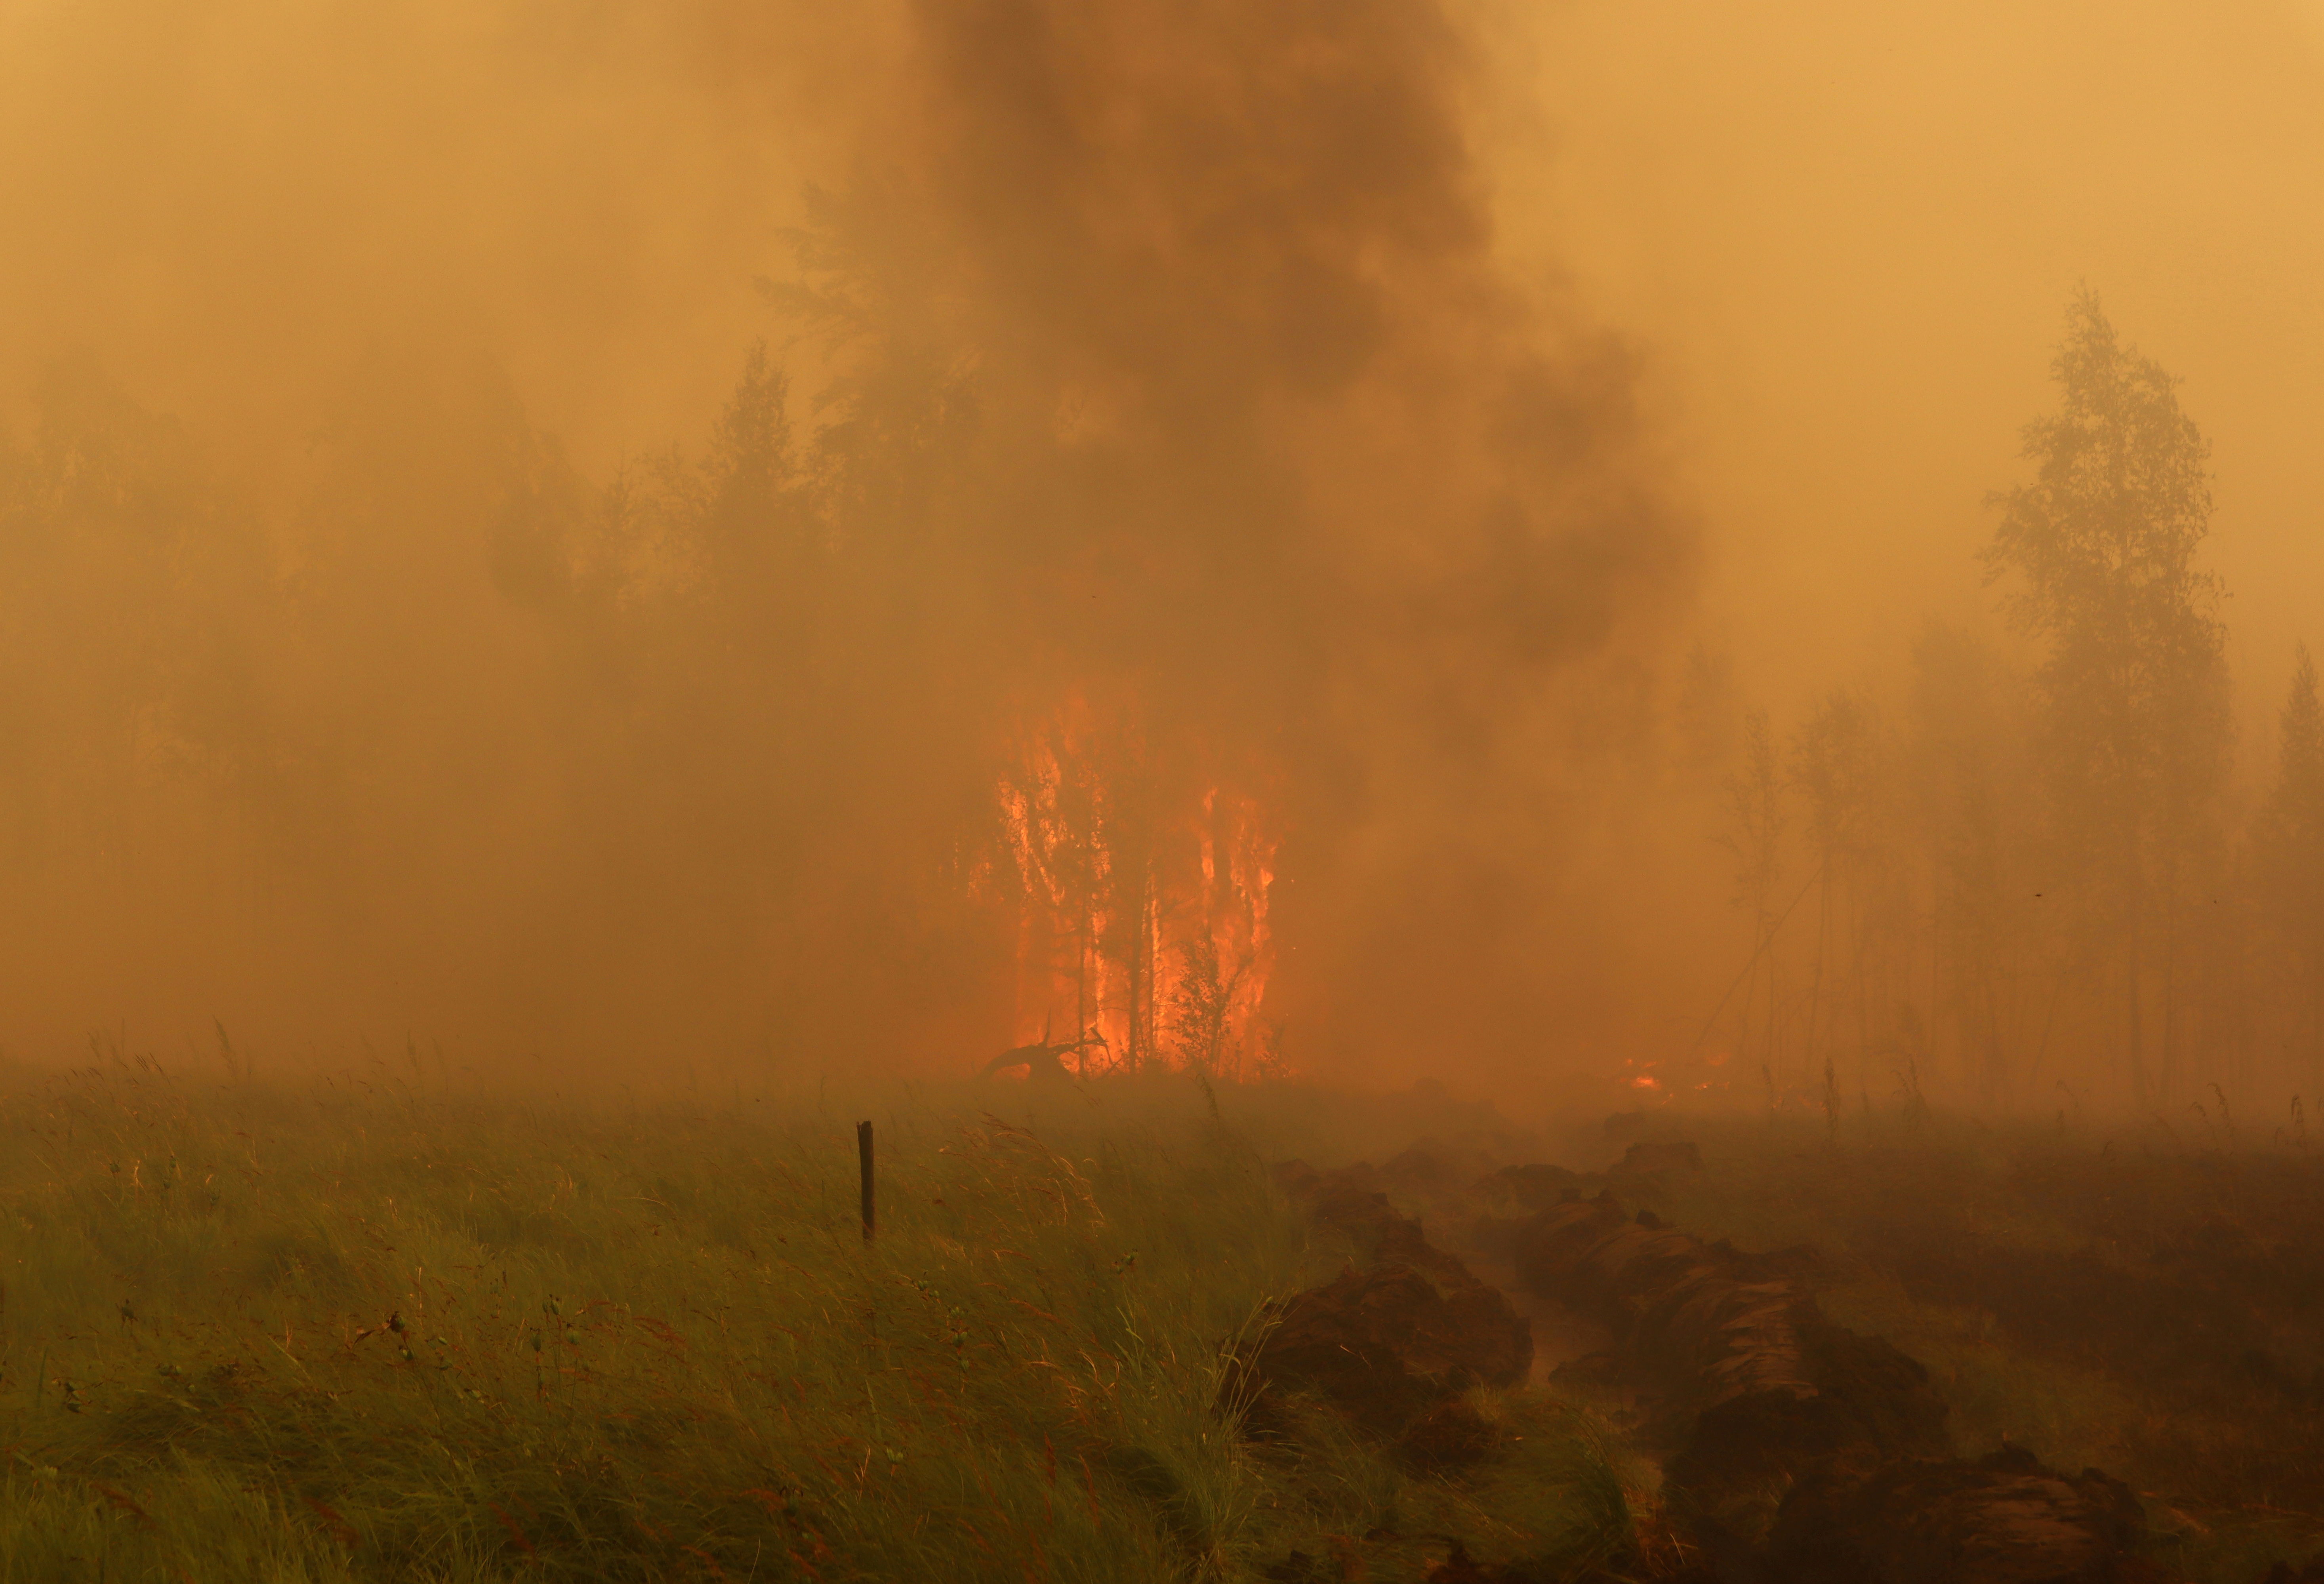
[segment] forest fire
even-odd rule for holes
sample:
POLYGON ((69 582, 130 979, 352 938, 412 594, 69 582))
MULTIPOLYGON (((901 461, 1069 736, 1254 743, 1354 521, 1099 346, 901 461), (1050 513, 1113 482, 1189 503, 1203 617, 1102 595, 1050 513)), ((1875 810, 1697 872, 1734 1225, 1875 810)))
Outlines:
POLYGON ((1017 1037, 1050 1043, 1069 1029, 1076 1071, 1190 1068, 1236 1080, 1284 1072, 1279 1027, 1264 1015, 1274 951, 1268 916, 1277 839, 1259 800, 1212 777, 1159 774, 1139 733, 1123 726, 1102 727, 1078 700, 1024 741, 997 790, 1010 870, 998 877, 1018 911, 1014 998, 1017 1037))
POLYGON ((2324 0, 2163 5, 1537 5, 1511 0, 14 0, 0 15, 0 1580, 1221 1584, 2324 1584, 2324 629, 2323 183, 2324 0))

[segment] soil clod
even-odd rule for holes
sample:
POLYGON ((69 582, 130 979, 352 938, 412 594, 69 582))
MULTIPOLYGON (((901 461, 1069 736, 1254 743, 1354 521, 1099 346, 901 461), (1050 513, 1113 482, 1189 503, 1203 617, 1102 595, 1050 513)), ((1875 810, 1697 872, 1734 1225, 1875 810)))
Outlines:
POLYGON ((1394 1437, 1418 1432, 1410 1447, 1416 1457, 1459 1461, 1476 1441, 1480 1427, 1462 1427, 1453 1414, 1420 1431, 1418 1422, 1474 1386, 1511 1386, 1524 1379, 1533 1359, 1530 1330, 1499 1291, 1477 1279, 1457 1257, 1428 1243, 1417 1221, 1397 1213, 1384 1196, 1330 1177, 1316 1177, 1310 1187, 1309 1212, 1317 1223, 1346 1234, 1364 1264, 1278 1303, 1267 1338, 1237 1371, 1233 1388, 1253 1404, 1255 1421, 1264 1425, 1274 1407, 1258 1400, 1283 1388, 1313 1391, 1374 1432, 1394 1437))

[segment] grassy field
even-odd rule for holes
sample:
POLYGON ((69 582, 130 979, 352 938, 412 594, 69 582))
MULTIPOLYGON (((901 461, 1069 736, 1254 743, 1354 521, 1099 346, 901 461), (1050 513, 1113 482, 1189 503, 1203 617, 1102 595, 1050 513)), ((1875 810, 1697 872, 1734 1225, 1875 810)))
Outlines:
POLYGON ((1296 1445, 1251 1451, 1217 1404, 1222 1361, 1267 1300, 1336 1268, 1344 1250, 1312 1243, 1243 1138, 1183 1102, 1143 1124, 1088 1106, 1035 1134, 932 1096, 874 1112, 882 1158, 880 1238, 861 1239, 852 1107, 604 1110, 429 1097, 380 1074, 291 1090, 175 1081, 147 1063, 115 1063, 65 1078, 22 1079, 0 1102, 0 1580, 178 1580, 816 1579, 1131 1580, 1261 1577, 1290 1558, 1373 1555, 1422 1573, 1448 1534, 1576 1559, 1621 1551, 1642 1483, 1590 1416, 1550 1396, 1521 1394, 1487 1404, 1510 1426, 1512 1455, 1473 1480, 1415 1479, 1318 1414, 1296 1445))
MULTIPOLYGON (((447 1096, 378 1069, 298 1086, 175 1079, 147 1062, 115 1060, 71 1075, 14 1075, 0 1093, 0 1580, 905 1579, 1419 1581, 1461 1541, 1479 1557, 1529 1559, 1545 1579, 1663 1577, 1676 1555, 1658 1516, 1655 1470, 1582 1396, 1542 1385, 1475 1399, 1501 1430, 1499 1453, 1464 1474, 1420 1474, 1316 1408, 1286 1441, 1247 1442, 1220 1395, 1229 1353, 1264 1323, 1263 1304, 1336 1272, 1349 1250, 1303 1225, 1264 1167, 1280 1154, 1385 1157, 1416 1131, 1465 1134, 1440 1159, 1531 1148, 1479 1109, 1250 1090, 1212 1099, 1184 1082, 1111 1086, 1041 1110, 1020 1086, 895 1097, 617 1106, 447 1096), (853 1122, 868 1115, 881 1140, 881 1233, 867 1246, 859 1227, 853 1122)), ((2324 1166, 2288 1147, 2190 1149, 1952 1124, 1795 1129, 1707 1118, 1655 1124, 1701 1143, 1704 1171, 1673 1181, 1658 1211, 1702 1237, 1820 1249, 1816 1290, 1836 1320, 1889 1339, 1930 1367, 1965 1454, 2012 1440, 2061 1467, 2101 1466, 2144 1492, 2160 1557, 2184 1577, 2236 1584, 2323 1547, 2324 1166)), ((1453 1248, 1476 1202, 1445 1176, 1398 1198, 1453 1248)))

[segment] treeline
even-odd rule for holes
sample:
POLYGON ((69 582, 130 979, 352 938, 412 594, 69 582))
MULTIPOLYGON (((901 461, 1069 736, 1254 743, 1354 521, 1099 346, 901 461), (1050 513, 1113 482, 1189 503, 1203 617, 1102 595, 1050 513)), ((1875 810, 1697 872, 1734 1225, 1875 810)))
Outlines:
POLYGON ((2238 785, 2220 579, 2200 559, 2211 514, 2208 446, 2163 368, 2123 342, 2093 296, 2075 300, 2053 367, 2060 404, 2023 431, 2030 477, 1990 498, 1999 521, 1980 556, 2009 631, 1985 634, 1932 624, 1916 636, 1900 687, 1831 689, 1785 725, 1735 704, 1717 660, 1697 654, 1683 704, 1714 778, 1737 905, 1751 926, 1748 956, 1704 1042, 1734 1086, 1765 1087, 1769 1101, 1834 1108, 1922 1101, 1923 1083, 1977 1101, 2078 1113, 2089 1105, 2231 1126, 2236 1097, 2272 1096, 2269 1127, 2305 1128, 2283 1096, 2324 1085, 2324 726, 2313 660, 2301 649, 2264 785, 2238 785))
MULTIPOLYGON (((1235 449, 1232 470, 1212 449, 1065 421, 1062 376, 1002 366, 999 352, 835 266, 786 304, 837 373, 804 402, 752 352, 706 440, 586 480, 488 368, 440 358, 382 359, 317 419, 293 466, 245 482, 82 365, 52 371, 0 452, 0 951, 21 1029, 8 1037, 66 1037, 114 1017, 235 1027, 459 1035, 540 1051, 762 1051, 779 1061, 916 1060, 1010 1041, 1104 1037, 1084 1059, 1267 1071, 1286 1060, 1269 974, 1297 951, 1311 1016, 1341 1019, 1334 1038, 1415 1052, 1435 1027, 1444 1058, 1538 1016, 1565 1030, 1681 989, 1699 935, 1655 910, 1657 939, 1620 935, 1618 901, 1560 873, 1588 752, 1645 788, 1667 743, 1716 809, 1727 861, 1700 915, 1732 899, 1748 937, 1694 1054, 1738 1090, 1823 1107, 1919 1099, 2070 1110, 2129 1105, 2190 1120, 2324 1082, 2324 712, 2303 653, 2257 784, 2237 775, 2222 594, 2200 552, 2209 520, 2209 448, 2153 361, 2078 300, 2057 361, 2060 404, 2025 429, 2026 477, 1997 496, 1984 557, 2006 631, 1922 630, 1894 686, 1835 687, 1784 719, 1746 707, 1732 679, 1700 650, 1680 676, 1654 677, 1643 640, 1591 670, 1595 612, 1654 608, 1617 578, 1572 595, 1578 545, 1663 542, 1591 450, 1525 453, 1545 499, 1581 478, 1616 505, 1560 505, 1542 528, 1446 515, 1406 536, 1406 515, 1326 494, 1360 533, 1299 493, 1310 473, 1235 449), (1343 566, 1366 548, 1419 543, 1427 576, 1356 588, 1343 566)), ((1586 827, 1590 842, 1633 842, 1674 806, 1644 795, 1586 827)), ((1612 1068, 1605 1042, 1572 1034, 1525 1061, 1612 1068)), ((1225 447, 1245 426, 1203 422, 1203 447, 1225 447)))
POLYGON ((429 355, 378 361, 317 424, 294 471, 248 483, 220 475, 182 433, 85 364, 51 369, 0 456, 0 925, 20 1039, 68 1033, 30 1020, 148 1018, 144 1039, 223 1019, 391 1036, 468 1032, 483 1045, 652 1043, 894 1051, 929 1024, 982 1015, 1005 976, 1006 932, 967 875, 1004 861, 992 793, 998 713, 1039 658, 991 641, 1013 541, 965 542, 938 510, 977 418, 964 382, 899 375, 904 354, 882 342, 860 346, 807 438, 794 433, 784 373, 755 351, 704 447, 641 457, 601 484, 583 480, 490 368, 429 355))
POLYGON ((1213 547, 1170 519, 1185 478, 1144 475, 1050 421, 1058 394, 901 299, 912 290, 821 234, 801 238, 802 283, 768 291, 822 385, 804 401, 764 345, 752 350, 703 443, 643 454, 593 482, 530 421, 497 369, 428 351, 374 362, 313 425, 294 466, 238 482, 92 364, 52 367, 0 448, 0 956, 21 995, 9 1040, 67 1040, 127 1018, 133 1042, 206 1027, 429 1043, 631 1060, 641 1047, 793 1066, 971 1061, 1015 1038, 1092 1036, 1084 1064, 1189 1064, 1241 1074, 1279 1067, 1280 1027, 1263 1018, 1277 808, 1260 809, 1253 741, 1283 737, 1240 689, 1309 615, 1202 563, 1213 547))

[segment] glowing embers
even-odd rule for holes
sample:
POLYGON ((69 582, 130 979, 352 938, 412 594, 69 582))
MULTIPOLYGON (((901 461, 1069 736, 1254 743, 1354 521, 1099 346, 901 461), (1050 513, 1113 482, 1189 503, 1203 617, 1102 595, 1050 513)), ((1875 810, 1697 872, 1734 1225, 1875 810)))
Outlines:
POLYGON ((1151 751, 1134 728, 1097 726, 1078 704, 1023 741, 997 791, 1007 863, 995 879, 1009 888, 1017 914, 1015 1005, 1018 1039, 1057 1044, 1090 1039, 1064 1059, 1076 1070, 1194 1065, 1219 1076, 1243 1078, 1282 1070, 1278 1030, 1265 1018, 1265 994, 1274 955, 1267 914, 1277 839, 1256 800, 1151 751))

